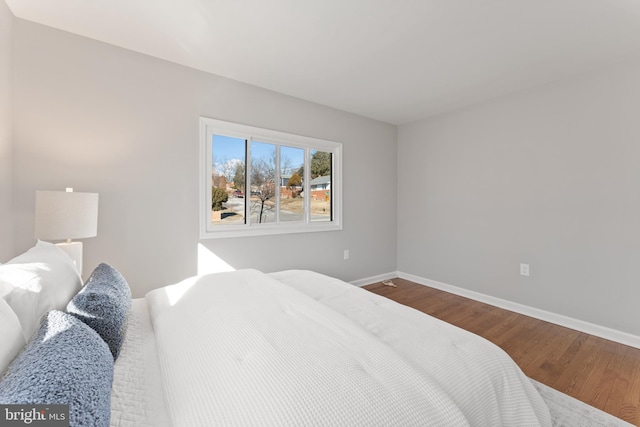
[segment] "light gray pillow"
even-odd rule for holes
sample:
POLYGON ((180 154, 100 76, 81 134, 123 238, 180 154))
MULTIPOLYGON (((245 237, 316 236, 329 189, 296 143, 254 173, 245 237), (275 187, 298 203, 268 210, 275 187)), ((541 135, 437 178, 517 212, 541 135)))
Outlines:
POLYGON ((10 365, 0 383, 0 402, 4 404, 68 404, 70 426, 108 427, 110 423, 110 396, 113 379, 114 362, 107 345, 95 331, 74 317, 64 312, 53 310, 45 316, 39 328, 25 348, 10 365))
POLYGON ((102 263, 95 268, 84 287, 68 304, 67 311, 94 329, 108 345, 112 353, 114 360, 118 357, 123 338, 125 332, 126 318, 131 305, 131 291, 124 277, 114 268, 108 264, 102 263))

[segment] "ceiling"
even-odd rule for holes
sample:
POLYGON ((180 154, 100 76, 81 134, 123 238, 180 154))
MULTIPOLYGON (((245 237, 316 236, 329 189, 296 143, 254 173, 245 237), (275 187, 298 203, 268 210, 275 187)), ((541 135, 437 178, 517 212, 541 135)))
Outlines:
POLYGON ((393 124, 403 124, 514 92, 596 69, 640 55, 640 0, 179 0, 5 0, 15 16, 208 72, 393 124))

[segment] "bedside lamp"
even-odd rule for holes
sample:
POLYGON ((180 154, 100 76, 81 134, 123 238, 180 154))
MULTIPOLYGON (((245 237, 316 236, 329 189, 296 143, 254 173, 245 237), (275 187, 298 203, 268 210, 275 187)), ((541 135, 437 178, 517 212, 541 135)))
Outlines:
POLYGON ((70 256, 78 270, 82 275, 82 264, 83 246, 82 242, 75 242, 70 239, 88 238, 97 236, 98 202, 98 193, 90 193, 73 192, 73 188, 67 188, 66 191, 36 191, 34 238, 45 240, 66 240, 66 242, 56 244, 70 256))

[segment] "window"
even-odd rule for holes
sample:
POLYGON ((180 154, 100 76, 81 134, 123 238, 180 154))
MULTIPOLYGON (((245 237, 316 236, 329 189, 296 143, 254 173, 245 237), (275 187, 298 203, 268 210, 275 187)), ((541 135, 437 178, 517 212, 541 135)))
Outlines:
POLYGON ((206 118, 201 118, 201 216, 201 238, 229 237, 251 235, 290 233, 341 230, 341 157, 342 145, 338 143, 206 118))

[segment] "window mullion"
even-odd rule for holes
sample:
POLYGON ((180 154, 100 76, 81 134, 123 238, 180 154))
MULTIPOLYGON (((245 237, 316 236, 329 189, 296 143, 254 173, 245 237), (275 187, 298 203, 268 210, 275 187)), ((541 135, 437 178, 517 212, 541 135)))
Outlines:
POLYGON ((275 173, 274 182, 275 204, 275 214, 276 219, 275 220, 276 224, 280 223, 280 188, 281 180, 280 175, 281 177, 280 164, 280 145, 275 145, 275 173))
POLYGON ((304 219, 307 224, 311 222, 311 192, 310 188, 311 166, 311 150, 308 146, 305 149, 305 161, 304 168, 303 187, 303 191, 305 195, 304 202, 304 219))
MULTIPOLYGON (((208 177, 205 194, 205 202, 207 207, 207 212, 211 212, 209 209, 212 205, 212 194, 213 186, 211 178, 213 169, 212 161, 213 157, 212 155, 213 151, 212 145, 213 145, 213 132, 207 132, 207 140, 205 157, 207 160, 205 166, 206 169, 205 174, 205 180, 207 176, 208 177)), ((210 228, 211 218, 211 214, 209 213, 206 222, 210 228)))
POLYGON ((246 158, 245 165, 246 163, 245 178, 245 222, 246 226, 251 226, 251 194, 252 168, 251 145, 253 138, 250 136, 245 137, 246 148, 245 150, 246 154, 246 158))
POLYGON ((335 156, 334 152, 331 152, 331 161, 330 172, 331 180, 329 189, 331 193, 330 204, 330 220, 334 222, 334 212, 335 200, 337 196, 337 192, 334 189, 335 177, 334 173, 336 156, 335 156))

